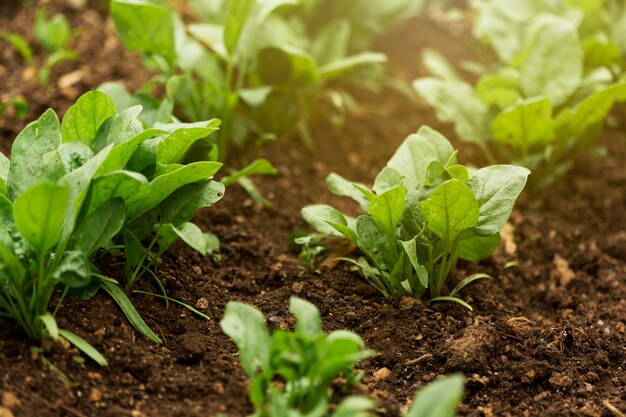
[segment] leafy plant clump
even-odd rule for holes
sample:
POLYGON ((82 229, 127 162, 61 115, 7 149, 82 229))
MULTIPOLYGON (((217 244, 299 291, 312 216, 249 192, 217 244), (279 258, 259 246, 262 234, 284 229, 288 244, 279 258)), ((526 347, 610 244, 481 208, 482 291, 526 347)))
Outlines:
POLYGON ((321 204, 307 206, 302 209, 302 216, 318 233, 345 237, 352 241, 368 258, 346 259, 356 265, 365 279, 384 295, 399 298, 403 296, 422 297, 428 290, 431 301, 455 301, 470 309, 469 305, 455 295, 470 282, 489 276, 482 274, 473 275, 463 280, 444 297, 442 291, 447 277, 459 259, 475 261, 488 257, 497 248, 500 238, 499 231, 510 216, 516 199, 525 186, 529 171, 525 168, 509 165, 495 165, 476 170, 470 170, 457 162, 457 153, 445 137, 428 127, 422 127, 419 131, 406 139, 376 178, 372 190, 361 184, 354 184, 336 174, 328 175, 327 182, 330 191, 337 195, 350 197, 359 203, 365 213, 356 218, 347 216, 330 206, 321 204))
POLYGON ((53 111, 49 110, 23 130, 14 141, 11 161, 2 156, 0 211, 2 218, 0 232, 0 314, 15 319, 32 340, 57 338, 60 333, 53 317, 67 294, 88 300, 102 287, 119 303, 135 327, 155 342, 161 342, 141 319, 115 281, 102 275, 91 262, 100 250, 125 252, 128 289, 146 271, 161 285, 151 269, 165 250, 179 238, 204 255, 218 244, 215 237, 204 233, 190 221, 196 211, 221 199, 225 185, 211 179, 222 163, 207 160, 211 147, 205 144, 206 137, 216 130, 219 122, 215 120, 193 124, 162 124, 146 130, 136 119, 142 108, 138 105, 118 114, 111 99, 103 92, 93 91, 85 94, 67 111, 61 124, 53 111), (53 313, 47 311, 55 287, 61 287, 62 295, 53 313))
MULTIPOLYGON (((354 367, 357 362, 371 356, 373 352, 364 348, 364 343, 358 335, 345 331, 335 331, 329 334, 324 334, 319 312, 315 306, 304 300, 292 296, 290 300, 290 310, 297 320, 295 331, 278 330, 271 335, 267 328, 262 313, 254 307, 238 302, 228 302, 221 325, 225 333, 232 338, 238 347, 241 366, 251 379, 249 397, 255 409, 254 417, 277 416, 302 417, 306 416, 357 417, 373 417, 375 402, 363 396, 350 396, 344 399, 331 411, 330 405, 332 394, 331 385, 342 375, 349 384, 357 383, 361 376, 355 374, 354 367)), ((416 395, 406 417, 453 417, 457 406, 463 395, 463 377, 459 373, 431 383, 416 395)))
MULTIPOLYGON (((336 379, 343 375, 349 383, 356 383, 360 378, 353 370, 357 362, 372 355, 372 351, 365 349, 362 339, 356 334, 345 331, 335 331, 329 334, 323 333, 320 315, 316 307, 307 301, 293 297, 290 301, 290 310, 297 320, 295 331, 279 330, 270 335, 261 312, 252 306, 237 302, 228 302, 221 324, 222 329, 238 346, 241 365, 251 380, 249 396, 255 408, 255 416, 282 416, 328 415, 332 393, 331 386, 336 379)), ((353 396, 343 400, 332 414, 333 417, 354 416, 367 416, 374 403, 366 398, 353 396)))
POLYGON ((160 104, 146 92, 140 93, 143 99, 154 101, 157 108, 175 112, 182 120, 195 121, 218 116, 223 122, 222 130, 216 135, 221 153, 220 159, 224 160, 231 145, 241 145, 253 134, 262 141, 299 132, 304 139, 310 142, 307 123, 322 96, 328 93, 336 104, 350 102, 338 89, 327 89, 332 81, 344 78, 355 71, 374 66, 386 60, 384 55, 367 51, 366 40, 359 45, 353 43, 353 33, 365 38, 382 24, 400 17, 407 0, 384 2, 343 1, 339 2, 290 0, 266 1, 255 0, 215 1, 195 1, 204 22, 185 25, 171 8, 144 1, 112 0, 111 11, 118 31, 127 48, 141 52, 147 65, 161 73, 154 81, 165 84, 166 96, 160 104), (333 11, 327 26, 320 20, 321 12, 333 11), (353 13, 364 17, 370 13, 367 19, 350 18, 353 13), (377 13, 381 19, 377 21, 370 15, 377 13))
POLYGON ((624 27, 626 16, 619 2, 605 1, 580 2, 576 1, 475 0, 472 5, 477 14, 473 35, 491 47, 498 60, 493 66, 473 66, 480 77, 474 85, 469 83, 439 54, 428 50, 424 55, 424 62, 434 76, 416 80, 413 85, 421 97, 434 107, 440 120, 453 123, 459 137, 480 147, 490 162, 509 162, 525 166, 533 172, 528 183, 534 189, 550 184, 570 168, 576 155, 594 144, 614 103, 626 101, 626 81, 624 74, 626 59, 624 27))
POLYGON ((76 34, 72 29, 66 18, 61 14, 56 14, 52 18, 47 19, 45 10, 39 10, 36 15, 34 33, 38 44, 42 46, 46 54, 44 61, 40 65, 35 61, 33 49, 26 39, 19 34, 0 31, 0 38, 9 43, 20 55, 26 64, 35 70, 40 84, 44 86, 48 85, 51 71, 57 65, 65 61, 76 59, 77 55, 76 51, 68 48, 68 44, 76 34))

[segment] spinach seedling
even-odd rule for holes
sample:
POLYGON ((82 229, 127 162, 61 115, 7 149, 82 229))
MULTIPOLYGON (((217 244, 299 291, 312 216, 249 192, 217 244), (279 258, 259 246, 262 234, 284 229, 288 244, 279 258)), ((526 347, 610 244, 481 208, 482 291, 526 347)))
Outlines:
POLYGON ((72 60, 76 59, 77 55, 76 51, 68 48, 68 44, 75 34, 66 18, 61 14, 56 14, 52 18, 47 19, 45 10, 39 10, 36 15, 34 31, 37 41, 43 48, 46 53, 45 59, 40 66, 35 61, 32 47, 25 38, 18 34, 0 31, 0 38, 9 43, 20 55, 26 64, 31 67, 36 71, 38 80, 42 86, 48 85, 50 74, 54 66, 68 60, 72 60))
POLYGON ((463 396, 463 376, 460 374, 455 374, 430 383, 416 394, 406 417, 455 417, 457 407, 463 396))
POLYGON ((297 320, 295 331, 277 330, 271 335, 267 328, 262 313, 254 307, 238 302, 228 302, 221 325, 224 332, 231 337, 239 349, 239 357, 242 367, 251 380, 249 397, 255 409, 255 416, 300 415, 313 415, 338 417, 349 416, 369 416, 374 402, 366 398, 354 396, 344 399, 330 415, 329 408, 332 395, 331 385, 339 376, 344 376, 350 384, 360 379, 353 369, 356 363, 372 355, 372 351, 365 349, 363 340, 356 334, 345 331, 335 331, 329 334, 324 333, 319 312, 315 306, 304 300, 293 297, 290 301, 290 310, 297 320))
POLYGON ((469 83, 438 53, 426 50, 423 61, 433 76, 415 80, 414 86, 420 96, 434 108, 440 120, 453 123, 458 137, 480 147, 490 163, 509 162, 527 167, 533 172, 529 180, 529 188, 536 189, 549 185, 569 170, 577 154, 596 143, 609 112, 615 103, 626 101, 625 63, 626 55, 621 27, 626 23, 626 12, 612 9, 611 2, 600 2, 588 7, 576 2, 561 1, 543 2, 476 0, 472 2, 477 16, 473 34, 492 48, 499 60, 490 66, 476 66, 479 78, 475 85, 469 83))
POLYGON ((499 232, 511 213, 515 201, 525 185, 529 171, 525 168, 509 165, 493 165, 472 172, 457 162, 456 152, 446 138, 429 127, 422 127, 419 131, 406 139, 376 178, 372 191, 362 184, 354 184, 336 174, 328 175, 327 184, 334 194, 350 197, 357 201, 366 213, 355 218, 347 216, 330 206, 322 204, 306 206, 302 210, 303 217, 319 233, 343 236, 352 241, 367 257, 371 264, 365 259, 353 260, 366 279, 384 295, 398 298, 407 295, 419 298, 428 290, 431 301, 455 301, 470 309, 468 304, 455 295, 470 282, 487 277, 484 273, 464 278, 448 295, 441 295, 447 277, 459 258, 475 261, 488 257, 496 248, 500 239, 499 232))

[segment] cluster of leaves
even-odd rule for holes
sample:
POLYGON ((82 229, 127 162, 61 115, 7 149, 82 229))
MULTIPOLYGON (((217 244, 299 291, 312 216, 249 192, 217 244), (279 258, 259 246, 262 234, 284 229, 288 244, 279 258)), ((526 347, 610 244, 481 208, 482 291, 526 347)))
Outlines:
POLYGON ((456 152, 445 137, 428 127, 422 127, 419 131, 406 139, 376 178, 372 191, 362 184, 355 184, 336 174, 328 175, 327 184, 333 194, 354 198, 366 213, 355 218, 347 216, 330 206, 322 204, 306 206, 302 211, 303 218, 320 234, 344 236, 353 242, 367 257, 373 266, 364 257, 357 260, 346 259, 356 264, 365 278, 384 295, 398 298, 407 295, 420 298, 428 289, 432 301, 456 301, 470 309, 469 305, 455 296, 463 287, 474 280, 488 277, 484 274, 471 275, 464 280, 446 296, 440 296, 447 277, 459 258, 474 261, 488 257, 496 248, 500 239, 499 231, 508 219, 518 196, 525 186, 529 171, 525 168, 508 165, 495 165, 472 171, 457 162, 456 152))
MULTIPOLYGON (((254 417, 270 416, 299 417, 309 416, 356 417, 373 417, 374 402, 366 397, 352 396, 343 399, 331 413, 329 409, 332 395, 331 385, 342 375, 350 385, 359 381, 361 375, 356 375, 354 369, 357 362, 371 356, 373 352, 364 348, 364 343, 358 335, 347 331, 335 331, 329 334, 324 333, 319 312, 315 306, 304 300, 293 297, 290 301, 290 310, 297 320, 295 331, 279 330, 270 335, 261 312, 252 306, 237 302, 228 302, 221 325, 225 333, 231 337, 238 347, 241 365, 251 380, 249 392, 250 399, 255 408, 254 417)), ((430 385, 417 395, 406 417, 429 417, 433 416, 452 417, 463 394, 463 376, 455 375, 430 385)))
POLYGON ((39 45, 41 45, 46 53, 44 61, 40 64, 36 63, 34 58, 33 49, 26 39, 19 34, 0 31, 0 38, 11 44, 11 45, 20 55, 28 66, 32 68, 36 71, 39 82, 43 85, 48 85, 50 74, 54 66, 68 60, 74 60, 77 55, 76 51, 68 48, 68 44, 76 34, 72 29, 66 18, 61 14, 56 14, 52 18, 47 19, 45 10, 39 10, 36 16, 34 31, 35 37, 39 45))
POLYGON ((93 91, 85 94, 68 110, 61 124, 53 110, 49 110, 19 133, 12 146, 11 160, 1 156, 0 189, 0 315, 15 319, 32 340, 56 338, 61 334, 72 342, 76 337, 57 328, 54 315, 67 294, 87 300, 103 287, 122 307, 134 326, 153 341, 160 342, 159 338, 145 325, 115 281, 101 275, 91 261, 99 250, 125 250, 128 289, 152 265, 169 246, 179 238, 201 253, 207 253, 216 243, 215 237, 204 233, 190 221, 197 209, 213 204, 223 196, 224 184, 210 180, 222 164, 207 160, 206 137, 218 129, 216 120, 193 124, 162 124, 146 130, 136 118, 142 109, 140 105, 118 113, 111 99, 103 92, 93 91), (62 295, 53 314, 47 311, 55 287, 62 288, 62 295))
POLYGON ((473 35, 491 47, 499 61, 491 67, 473 66, 480 76, 475 85, 469 83, 439 54, 428 50, 424 55, 424 63, 434 76, 416 80, 413 85, 421 97, 434 107, 440 120, 453 123, 457 134, 461 139, 479 146, 492 164, 496 161, 509 162, 525 166, 533 172, 528 184, 534 188, 545 186, 567 171, 577 153, 594 144, 614 103, 626 100, 626 81, 624 77, 626 50, 626 13, 621 1, 533 0, 474 0, 472 4, 477 14, 473 35))
MULTIPOLYGON (((156 80, 166 85, 166 95, 159 108, 175 112, 182 119, 192 121, 218 117, 223 121, 223 126, 217 137, 223 160, 231 144, 241 145, 253 132, 261 141, 299 131, 304 139, 310 141, 307 122, 329 82, 361 68, 385 61, 383 54, 362 51, 354 41, 361 39, 360 33, 369 33, 379 29, 380 24, 401 16, 403 7, 410 0, 396 0, 392 2, 303 0, 274 0, 195 1, 205 22, 187 25, 168 7, 146 1, 112 0, 111 11, 118 31, 127 48, 141 52, 147 64, 162 74, 156 80), (323 22, 321 16, 331 16, 331 20, 323 22)), ((335 102, 342 102, 342 95, 337 93, 333 95, 335 102)))

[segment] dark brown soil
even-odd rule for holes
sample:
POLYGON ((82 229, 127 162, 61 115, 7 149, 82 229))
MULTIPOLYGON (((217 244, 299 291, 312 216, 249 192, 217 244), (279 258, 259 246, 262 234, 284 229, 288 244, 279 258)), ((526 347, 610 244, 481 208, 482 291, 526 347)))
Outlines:
MULTIPOLYGON (((137 417, 212 416, 221 411, 232 417, 251 413, 246 394, 247 381, 238 364, 235 347, 218 327, 227 300, 241 300, 260 307, 272 328, 293 323, 286 306, 291 295, 307 298, 321 309, 326 330, 345 328, 359 333, 378 354, 358 366, 366 375, 355 390, 377 399, 384 415, 399 416, 417 390, 438 376, 461 370, 466 375, 466 394, 459 416, 623 416, 626 408, 626 176, 621 161, 626 159, 624 112, 600 141, 609 151, 609 158, 582 157, 569 177, 535 197, 522 196, 497 254, 479 264, 461 263, 451 282, 477 271, 490 273, 495 279, 467 288, 462 296, 475 307, 473 314, 455 305, 403 301, 402 306, 381 296, 344 265, 318 275, 307 271, 286 244, 290 232, 305 227, 298 210, 307 203, 326 202, 352 211, 353 207, 325 191, 324 178, 331 170, 357 181, 370 182, 406 135, 427 123, 453 137, 449 127, 439 124, 425 105, 416 105, 398 93, 386 89, 380 93, 359 93, 363 106, 339 131, 323 120, 313 126, 318 150, 314 157, 297 141, 270 144, 259 153, 273 161, 281 173, 256 181, 274 207, 261 211, 240 188, 229 188, 223 202, 198 214, 197 223, 221 238, 220 259, 202 257, 180 244, 169 252, 158 270, 169 295, 193 305, 208 301, 207 322, 174 305, 167 309, 159 301, 136 294, 130 297, 149 324, 164 338, 164 345, 155 346, 132 330, 111 300, 100 294, 91 302, 67 301, 60 313, 59 324, 92 342, 111 362, 105 369, 77 359, 78 353, 59 344, 46 347, 45 357, 80 386, 70 389, 35 355, 15 324, 0 319, 0 416, 42 416, 130 416, 137 417), (517 261, 518 267, 503 268, 509 261, 517 261)), ((27 122, 49 106, 63 112, 79 94, 107 80, 123 78, 133 88, 148 78, 136 58, 126 55, 113 35, 110 22, 92 10, 71 11, 56 2, 49 8, 64 11, 83 31, 75 43, 82 55, 78 63, 67 63, 52 79, 57 84, 60 74, 82 69, 83 77, 67 91, 61 88, 43 90, 25 79, 23 65, 5 44, 0 44, 0 97, 20 94, 33 103, 27 122)), ((461 27, 452 32, 422 16, 392 31, 378 45, 391 56, 392 67, 407 80, 420 75, 419 50, 426 46, 435 47, 457 60, 473 56, 461 27)), ((2 9, 0 28, 27 34, 34 12, 16 7, 12 13, 2 9)), ((0 141, 5 150, 24 124, 8 114, 0 120, 0 141)), ((461 145, 465 161, 475 161, 475 154, 461 145)), ((106 270, 119 279, 120 271, 106 270)))

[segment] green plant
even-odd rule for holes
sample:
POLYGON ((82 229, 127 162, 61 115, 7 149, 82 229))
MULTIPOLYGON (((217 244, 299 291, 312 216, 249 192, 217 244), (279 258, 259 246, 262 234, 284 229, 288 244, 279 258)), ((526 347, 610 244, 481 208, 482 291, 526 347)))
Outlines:
POLYGON ((23 98, 13 97, 15 98, 10 98, 4 101, 0 101, 0 116, 1 118, 9 107, 13 107, 15 112, 16 117, 21 120, 25 118, 28 112, 28 104, 23 98))
POLYGON ((594 144, 614 103, 626 100, 624 25, 626 14, 614 1, 576 1, 476 0, 471 3, 478 14, 473 34, 492 48, 499 60, 492 66, 476 66, 479 78, 475 85, 469 83, 440 55, 431 51, 424 52, 424 63, 434 76, 416 80, 413 85, 421 97, 434 107, 439 120, 453 123, 458 137, 480 147, 490 163, 509 162, 525 166, 533 172, 529 181, 530 188, 536 189, 552 183, 569 169, 578 153, 594 144))
MULTIPOLYGON (((185 25, 170 8, 144 1, 112 0, 111 10, 118 32, 128 49, 141 51, 147 64, 162 74, 156 81, 166 83, 166 93, 163 105, 183 119, 192 121, 215 117, 222 119, 223 127, 217 138, 223 161, 232 143, 241 146, 252 131, 261 141, 300 131, 304 139, 309 138, 307 122, 329 82, 360 68, 385 61, 384 54, 349 50, 351 25, 341 20, 317 33, 308 33, 300 12, 312 4, 290 0, 267 2, 256 0, 238 0, 206 6, 208 23, 185 25)), ((385 9, 379 5, 375 10, 385 9)))
POLYGON ((463 287, 477 279, 486 278, 486 274, 478 274, 465 278, 446 296, 442 296, 443 286, 449 273, 460 259, 476 261, 487 257, 496 249, 500 238, 499 231, 509 217, 516 199, 524 187, 529 171, 525 168, 508 165, 493 165, 472 172, 457 162, 456 152, 445 137, 428 127, 422 127, 417 133, 408 137, 377 176, 372 191, 362 184, 353 184, 335 173, 328 176, 327 185, 333 194, 354 198, 366 213, 355 218, 347 216, 330 206, 321 204, 308 206, 302 209, 302 216, 317 232, 347 237, 369 258, 373 266, 365 259, 351 260, 358 267, 365 278, 384 295, 399 298, 406 295, 420 298, 428 289, 432 301, 455 301, 470 309, 469 305, 455 296, 463 287))
MULTIPOLYGON (((261 312, 252 306, 237 302, 228 302, 221 324, 222 329, 238 346, 241 365, 251 380, 249 396, 255 410, 255 416, 329 416, 329 407, 332 393, 331 386, 336 379, 343 375, 349 383, 354 383, 360 379, 354 372, 356 362, 371 356, 372 351, 364 349, 364 343, 358 335, 345 331, 335 331, 327 335, 323 332, 319 310, 309 302, 293 297, 290 301, 290 310, 297 320, 295 331, 277 330, 271 336, 261 312)), ((333 417, 354 416, 366 417, 372 415, 368 412, 372 407, 374 402, 362 397, 348 397, 339 404, 332 415, 333 417)))
POLYGON ((405 417, 454 417, 456 414, 456 409, 463 396, 463 376, 460 374, 455 374, 442 379, 437 380, 429 384, 415 395, 411 407, 405 417))
POLYGON ((33 56, 33 51, 27 40, 19 34, 0 31, 0 38, 9 43, 21 56, 26 64, 36 70, 38 80, 43 86, 48 85, 49 77, 53 67, 65 61, 76 59, 77 55, 76 51, 68 49, 67 45, 75 35, 70 26, 66 18, 61 14, 57 14, 48 20, 44 10, 39 10, 36 15, 34 30, 35 37, 46 53, 45 59, 41 65, 37 64, 33 56))
POLYGON ((55 335, 41 318, 45 316, 53 290, 59 283, 64 291, 61 302, 67 293, 82 299, 89 299, 101 288, 107 291, 122 308, 134 326, 156 343, 161 341, 143 321, 116 282, 102 275, 90 262, 101 247, 109 251, 124 251, 128 290, 144 272, 150 274, 164 294, 163 289, 152 268, 169 246, 179 239, 205 255, 219 244, 215 236, 204 233, 190 221, 197 210, 221 199, 225 185, 210 179, 223 164, 208 160, 213 145, 205 138, 218 129, 219 121, 214 120, 192 124, 158 124, 153 128, 144 130, 137 118, 142 106, 135 106, 118 113, 110 97, 98 90, 83 95, 66 113, 61 124, 52 110, 47 111, 39 120, 29 125, 16 139, 12 151, 13 159, 4 163, 7 199, 4 204, 5 227, 3 264, 10 277, 3 287, 8 295, 2 307, 19 322, 31 338, 39 339, 55 335), (32 238, 44 239, 45 244, 32 238))

